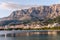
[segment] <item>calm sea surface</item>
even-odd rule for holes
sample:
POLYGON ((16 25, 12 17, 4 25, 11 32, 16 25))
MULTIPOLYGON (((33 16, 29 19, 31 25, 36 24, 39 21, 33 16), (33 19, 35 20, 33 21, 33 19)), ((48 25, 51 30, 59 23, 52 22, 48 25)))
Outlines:
POLYGON ((23 30, 23 32, 11 33, 6 34, 6 32, 8 32, 7 30, 5 33, 3 32, 1 31, 0 33, 4 33, 3 35, 0 35, 0 40, 60 40, 60 31, 33 31, 27 32, 29 31, 25 32, 23 30))

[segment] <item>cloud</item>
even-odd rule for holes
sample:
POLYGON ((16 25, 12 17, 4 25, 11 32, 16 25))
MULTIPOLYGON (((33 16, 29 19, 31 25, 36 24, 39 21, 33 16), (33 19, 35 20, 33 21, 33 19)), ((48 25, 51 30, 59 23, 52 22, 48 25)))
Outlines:
POLYGON ((11 3, 4 3, 4 2, 0 4, 0 8, 11 10, 18 9, 26 9, 32 7, 36 7, 36 5, 22 5, 11 3))

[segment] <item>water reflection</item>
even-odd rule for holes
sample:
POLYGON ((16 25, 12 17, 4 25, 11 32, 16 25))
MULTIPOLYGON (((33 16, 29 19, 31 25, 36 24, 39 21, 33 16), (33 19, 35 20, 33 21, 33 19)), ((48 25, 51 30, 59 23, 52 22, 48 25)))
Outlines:
POLYGON ((0 36, 0 40, 60 40, 60 32, 59 31, 39 31, 39 32, 34 31, 34 32, 20 32, 20 33, 7 34, 7 35, 6 34, 1 36, 0 36), (6 36, 5 36, 6 35, 6 36))

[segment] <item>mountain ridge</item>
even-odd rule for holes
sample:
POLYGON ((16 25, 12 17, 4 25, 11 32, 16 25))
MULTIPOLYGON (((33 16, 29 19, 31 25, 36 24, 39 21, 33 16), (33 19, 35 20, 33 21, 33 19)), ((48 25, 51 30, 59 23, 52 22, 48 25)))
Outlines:
POLYGON ((27 9, 17 10, 12 12, 9 16, 4 18, 0 18, 1 21, 10 20, 44 20, 56 18, 58 16, 60 16, 60 4, 56 4, 54 5, 48 6, 44 6, 34 7, 27 9))

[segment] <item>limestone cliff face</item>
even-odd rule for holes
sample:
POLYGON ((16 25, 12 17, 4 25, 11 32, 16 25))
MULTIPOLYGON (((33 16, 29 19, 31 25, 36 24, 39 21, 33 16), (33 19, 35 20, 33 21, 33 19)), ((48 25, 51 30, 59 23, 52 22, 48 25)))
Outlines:
POLYGON ((46 6, 34 7, 27 9, 17 10, 12 12, 11 15, 7 16, 9 17, 2 18, 2 20, 15 20, 13 19, 22 20, 27 19, 36 18, 34 17, 41 19, 50 18, 54 18, 58 16, 60 16, 60 4, 55 4, 57 5, 46 6))
POLYGON ((56 16, 60 16, 60 4, 56 4, 54 5, 48 6, 44 6, 34 7, 27 9, 17 10, 12 12, 11 15, 7 16, 9 17, 1 18, 0 20, 4 20, 2 21, 7 20, 29 20, 33 19, 31 20, 38 19, 45 19, 43 20, 51 18, 52 19, 58 17, 56 16))

